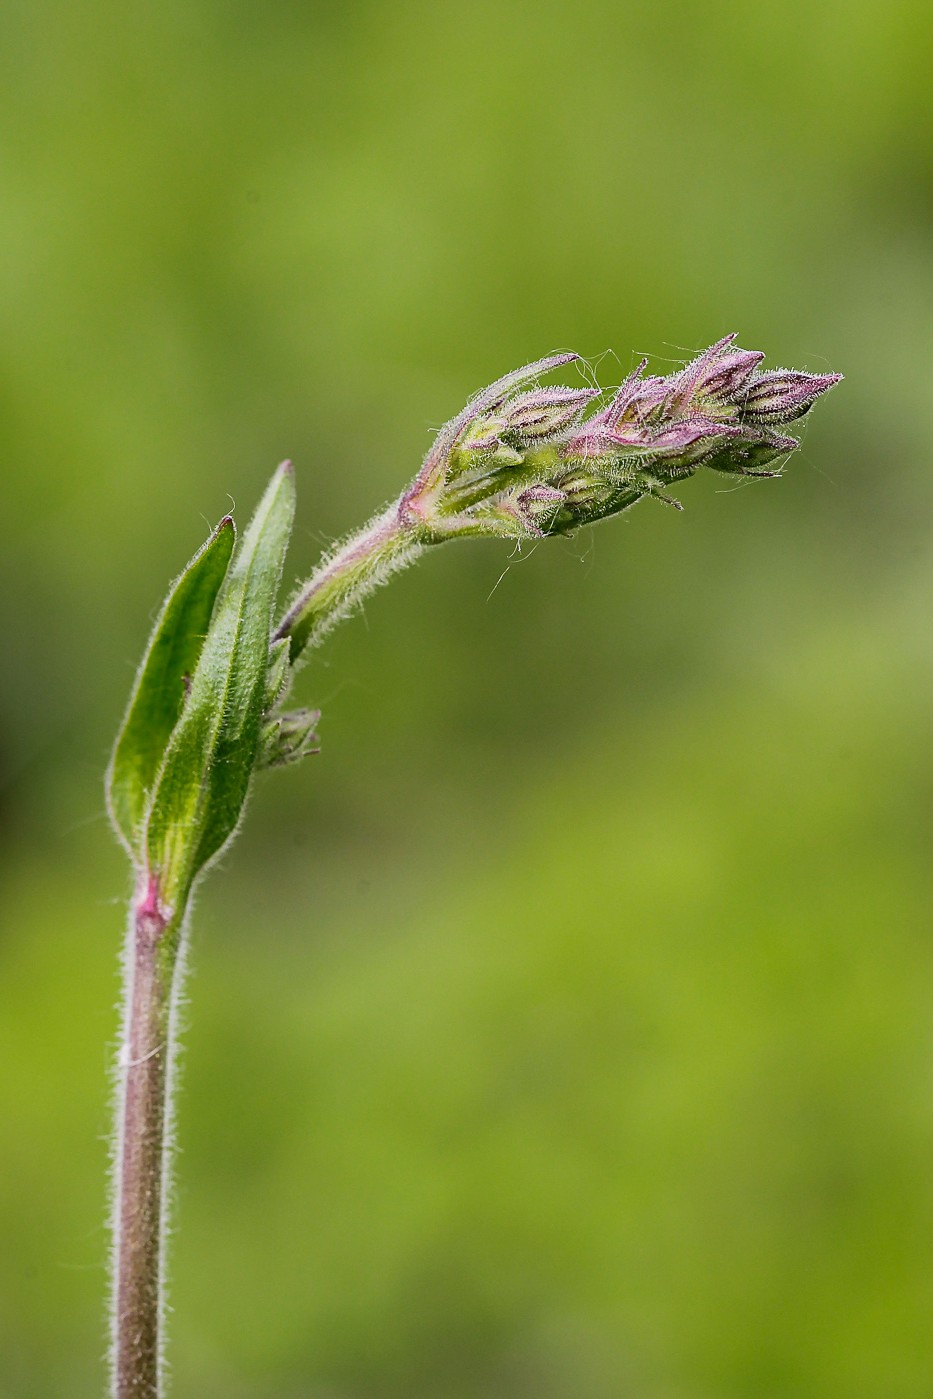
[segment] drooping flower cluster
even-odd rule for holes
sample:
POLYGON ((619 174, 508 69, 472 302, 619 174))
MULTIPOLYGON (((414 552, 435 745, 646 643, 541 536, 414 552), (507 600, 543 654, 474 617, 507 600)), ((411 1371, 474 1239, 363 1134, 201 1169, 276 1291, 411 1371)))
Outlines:
POLYGON ((798 446, 798 439, 776 429, 799 418, 842 376, 785 370, 759 371, 763 353, 738 348, 731 334, 669 376, 646 376, 644 359, 605 405, 587 419, 586 412, 598 389, 537 386, 515 393, 544 374, 580 358, 572 354, 553 356, 528 366, 484 390, 440 434, 406 500, 438 540, 466 534, 491 534, 523 539, 567 532, 622 511, 646 495, 677 504, 664 488, 693 474, 701 466, 739 476, 780 476, 780 462, 798 446))
POLYGON ((543 377, 581 358, 575 353, 553 355, 516 370, 477 394, 438 434, 414 480, 401 496, 359 531, 338 544, 296 594, 274 634, 277 641, 288 639, 290 664, 295 664, 374 589, 428 548, 462 536, 499 536, 521 541, 562 534, 619 513, 648 495, 680 507, 666 489, 703 466, 738 476, 776 476, 799 441, 777 429, 799 418, 842 376, 785 370, 761 371, 762 353, 740 349, 731 334, 669 376, 646 376, 644 360, 603 406, 586 416, 601 392, 593 387, 541 386, 543 377))

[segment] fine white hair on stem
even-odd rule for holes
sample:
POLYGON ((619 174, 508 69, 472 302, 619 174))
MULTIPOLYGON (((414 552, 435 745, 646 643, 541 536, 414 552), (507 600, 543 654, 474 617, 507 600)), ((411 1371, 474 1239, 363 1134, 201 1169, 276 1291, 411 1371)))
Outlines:
POLYGON ((111 1242, 110 1261, 109 1329, 110 1339, 108 1363, 112 1393, 117 1394, 120 1264, 123 1235, 121 1215, 125 1153, 124 1122, 128 1071, 165 1050, 164 1108, 161 1123, 161 1162, 159 1204, 158 1323, 158 1391, 161 1395, 167 1370, 165 1320, 168 1309, 168 1243, 172 1230, 172 1210, 174 1202, 174 1161, 176 1141, 176 1095, 179 1082, 184 1012, 187 1002, 185 990, 189 961, 189 934, 193 903, 192 891, 180 924, 174 957, 164 1043, 155 1046, 140 1061, 130 1059, 130 1032, 136 969, 136 900, 131 898, 120 960, 122 992, 120 1008, 120 1037, 112 1063, 112 1118, 114 1125, 110 1141, 109 1221, 111 1242))

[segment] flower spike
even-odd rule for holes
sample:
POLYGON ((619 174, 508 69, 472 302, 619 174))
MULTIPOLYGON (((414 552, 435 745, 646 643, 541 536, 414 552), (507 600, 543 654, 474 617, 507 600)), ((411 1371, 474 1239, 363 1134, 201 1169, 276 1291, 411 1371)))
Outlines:
POLYGON ((762 352, 742 349, 730 333, 670 376, 647 375, 644 358, 602 407, 586 416, 599 391, 588 387, 542 386, 541 378, 580 359, 573 352, 549 356, 518 369, 481 391, 440 431, 412 485, 397 502, 328 557, 296 597, 277 630, 277 639, 288 638, 292 663, 370 591, 428 547, 457 537, 484 536, 529 540, 561 534, 615 515, 647 496, 671 503, 664 487, 693 475, 702 466, 737 476, 776 476, 799 440, 775 430, 802 417, 842 376, 782 370, 761 372, 762 352))

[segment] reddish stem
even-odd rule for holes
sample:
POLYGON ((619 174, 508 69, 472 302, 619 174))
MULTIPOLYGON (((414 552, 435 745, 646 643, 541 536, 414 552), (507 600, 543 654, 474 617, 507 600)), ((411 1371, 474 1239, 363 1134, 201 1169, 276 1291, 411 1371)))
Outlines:
POLYGON ((121 1096, 118 1129, 116 1178, 113 1341, 114 1399, 158 1399, 160 1387, 163 1237, 167 1166, 167 1084, 170 1048, 171 992, 174 960, 168 942, 173 931, 159 904, 156 882, 152 879, 135 909, 128 956, 131 979, 128 997, 126 1035, 121 1056, 121 1096))

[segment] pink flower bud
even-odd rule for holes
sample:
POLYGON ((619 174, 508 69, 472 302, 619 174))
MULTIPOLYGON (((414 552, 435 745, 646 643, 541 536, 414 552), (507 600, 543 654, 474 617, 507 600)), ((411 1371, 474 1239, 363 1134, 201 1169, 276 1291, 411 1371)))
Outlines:
POLYGON ((738 350, 731 354, 724 355, 711 365, 698 385, 695 396, 712 397, 728 400, 733 399, 745 385, 753 371, 765 357, 763 352, 738 350))
POLYGON ((562 387, 554 387, 534 390, 515 399, 502 410, 505 431, 515 435, 522 440, 545 440, 565 432, 579 417, 585 407, 598 393, 598 389, 574 389, 562 387))
POLYGON ((640 377, 648 362, 643 358, 636 368, 622 384, 606 408, 591 421, 602 421, 612 429, 624 418, 640 423, 655 419, 662 414, 665 402, 669 398, 671 386, 667 379, 655 375, 644 379, 640 377))
POLYGON ((842 378, 839 374, 814 375, 798 371, 776 370, 756 375, 739 398, 740 415, 745 421, 761 423, 779 423, 790 422, 803 416, 818 398, 842 378))

